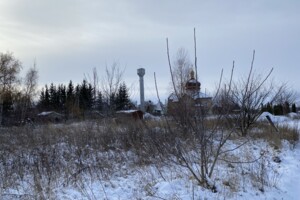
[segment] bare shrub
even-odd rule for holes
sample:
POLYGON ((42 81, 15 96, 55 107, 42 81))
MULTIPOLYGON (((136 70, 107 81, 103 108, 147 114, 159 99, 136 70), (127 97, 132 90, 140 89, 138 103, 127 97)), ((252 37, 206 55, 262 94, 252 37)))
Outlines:
MULTIPOLYGON (((75 127, 71 125, 40 126, 34 129, 25 127, 7 128, 1 130, 0 139, 0 153, 0 182, 1 190, 0 197, 6 194, 6 190, 22 186, 18 190, 27 192, 20 195, 28 195, 37 199, 56 199, 53 189, 61 186, 67 186, 70 184, 79 184, 87 173, 91 177, 97 177, 96 174, 101 174, 101 178, 108 178, 114 168, 111 166, 116 162, 124 162, 126 154, 109 152, 105 153, 103 151, 101 136, 105 129, 95 123, 86 125, 82 125, 75 127), (27 185, 32 186, 27 189, 27 185)), ((112 147, 114 142, 110 139, 112 147)))
MULTIPOLYGON (((253 55, 252 59, 249 73, 244 77, 239 80, 230 79, 228 84, 225 84, 224 88, 221 89, 220 96, 217 98, 219 106, 226 107, 230 109, 230 115, 227 115, 227 120, 231 123, 233 127, 237 128, 242 136, 246 136, 251 128, 256 124, 257 119, 261 113, 261 106, 269 102, 271 104, 276 101, 283 95, 287 88, 285 83, 279 86, 275 86, 274 82, 270 81, 269 80, 273 70, 273 68, 265 75, 255 73, 254 69, 255 51, 253 51, 253 55)), ((234 67, 234 61, 233 65, 232 74, 234 67)))
MULTIPOLYGON (((242 136, 248 137, 249 132, 254 125, 261 112, 261 105, 267 101, 272 102, 283 92, 285 86, 275 87, 272 83, 268 84, 267 82, 273 70, 272 68, 265 77, 254 73, 254 63, 255 51, 253 54, 250 70, 246 77, 238 82, 233 81, 234 63, 228 84, 221 88, 222 76, 221 73, 219 87, 214 98, 218 108, 215 116, 209 116, 209 111, 213 108, 207 107, 200 99, 196 105, 193 96, 189 98, 189 93, 182 95, 175 79, 176 77, 170 61, 168 41, 167 39, 167 53, 171 78, 172 80, 175 103, 169 106, 169 117, 165 118, 167 126, 163 129, 166 133, 166 137, 158 141, 153 140, 158 152, 170 161, 189 170, 193 177, 197 182, 201 186, 212 190, 214 192, 218 192, 214 182, 215 176, 215 168, 218 162, 222 160, 228 163, 257 163, 262 155, 248 160, 244 160, 240 158, 232 159, 226 158, 226 155, 232 155, 232 152, 238 149, 248 142, 250 138, 246 138, 245 142, 238 145, 233 145, 232 148, 224 148, 229 140, 237 133, 242 136)), ((265 173, 265 163, 261 162, 260 169, 261 173, 258 181, 262 183, 260 187, 263 191, 266 183, 264 175, 265 173)), ((197 74, 196 40, 194 36, 195 50, 195 68, 197 74)))
MULTIPOLYGON (((214 192, 218 191, 212 179, 214 174, 215 167, 220 156, 223 154, 222 149, 224 145, 229 139, 233 132, 232 130, 225 130, 223 126, 225 121, 220 119, 224 117, 220 115, 216 117, 216 120, 210 120, 208 116, 209 107, 205 107, 202 101, 198 101, 196 106, 194 101, 186 95, 179 95, 176 89, 176 85, 174 79, 174 75, 169 56, 169 52, 168 39, 167 42, 167 50, 170 72, 176 97, 178 100, 172 107, 172 112, 170 112, 170 116, 166 120, 168 125, 165 130, 168 137, 164 140, 157 142, 158 152, 168 152, 168 154, 172 155, 169 160, 189 170, 189 171, 200 186, 210 189, 214 192), (168 124, 168 122, 172 123, 173 125, 168 124)), ((195 66, 197 65, 196 60, 197 60, 195 55, 195 66)), ((229 93, 229 90, 224 92, 229 93)))

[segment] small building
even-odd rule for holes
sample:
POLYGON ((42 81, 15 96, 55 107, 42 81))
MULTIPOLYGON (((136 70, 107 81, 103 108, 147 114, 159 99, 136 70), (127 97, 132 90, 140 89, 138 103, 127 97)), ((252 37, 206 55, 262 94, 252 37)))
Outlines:
POLYGON ((63 122, 65 118, 66 117, 62 114, 58 113, 54 111, 48 111, 46 112, 42 112, 37 115, 37 121, 39 122, 46 123, 50 122, 55 123, 63 122))
POLYGON ((153 114, 156 116, 161 116, 163 113, 162 104, 163 103, 159 102, 158 103, 154 105, 153 114))
POLYGON ((127 122, 131 120, 142 120, 143 118, 143 112, 140 110, 121 110, 123 111, 119 111, 115 113, 117 121, 122 122, 127 122))

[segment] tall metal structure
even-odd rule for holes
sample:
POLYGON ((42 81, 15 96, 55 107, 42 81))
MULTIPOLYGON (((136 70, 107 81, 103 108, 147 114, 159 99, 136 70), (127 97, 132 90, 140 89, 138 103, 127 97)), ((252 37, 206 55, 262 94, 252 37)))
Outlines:
POLYGON ((145 112, 144 96, 144 81, 143 77, 145 74, 145 69, 143 68, 139 68, 138 70, 137 68, 137 73, 139 77, 140 85, 140 107, 141 111, 145 112))

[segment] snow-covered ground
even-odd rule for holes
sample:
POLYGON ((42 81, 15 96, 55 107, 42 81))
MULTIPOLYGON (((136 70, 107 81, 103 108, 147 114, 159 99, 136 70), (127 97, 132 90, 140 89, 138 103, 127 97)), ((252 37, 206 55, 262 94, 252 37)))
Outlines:
MULTIPOLYGON (((100 165, 103 157, 103 167, 107 161, 104 157, 112 162, 107 167, 107 171, 98 171, 98 173, 93 173, 88 170, 80 172, 81 174, 80 178, 76 178, 73 173, 68 184, 58 181, 51 183, 50 191, 44 188, 43 181, 40 185, 40 190, 46 195, 42 198, 49 199, 106 199, 110 200, 129 199, 283 199, 300 200, 300 144, 298 143, 294 146, 286 141, 282 141, 280 149, 275 148, 268 142, 262 139, 256 139, 250 141, 234 152, 233 158, 247 161, 262 157, 257 162, 234 163, 230 164, 220 161, 216 167, 214 175, 211 180, 215 185, 218 192, 214 193, 210 190, 200 187, 190 173, 187 168, 171 163, 153 163, 147 164, 138 162, 136 154, 130 150, 126 152, 114 152, 113 150, 106 152, 99 152, 96 157, 91 156, 90 166, 93 166, 93 159, 99 158, 100 165), (126 160, 118 158, 118 154, 123 155, 126 160), (274 162, 275 157, 280 159, 281 162, 274 162)), ((31 184, 30 180, 34 179, 25 175, 22 180, 15 183, 15 187, 4 189, 4 184, 0 190, 0 199, 34 199, 37 197, 31 194, 36 192, 37 188, 31 184)), ((279 117, 270 115, 276 126, 281 126, 286 125, 298 128, 300 121, 289 117, 279 117)), ((224 148, 230 149, 244 142, 242 138, 229 141, 224 148)), ((63 143, 54 147, 64 150, 68 149, 63 143)), ((265 116, 269 113, 263 113, 259 120, 264 120, 265 116)), ((76 124, 77 127, 81 124, 76 124)))
MULTIPOLYGON (((209 190, 204 189, 198 186, 186 169, 177 166, 159 167, 153 165, 137 167, 123 166, 118 168, 111 178, 107 180, 99 180, 91 182, 87 180, 81 190, 75 187, 60 188, 56 189, 59 199, 138 199, 279 199, 300 200, 300 145, 298 144, 295 149, 291 149, 287 141, 283 146, 281 152, 276 155, 282 159, 282 163, 276 163, 270 160, 274 154, 269 152, 267 163, 268 167, 267 175, 270 186, 266 186, 264 192, 261 191, 246 178, 244 179, 242 174, 236 173, 236 171, 241 171, 243 167, 238 167, 226 170, 224 166, 219 167, 218 175, 222 175, 216 181, 216 185, 219 191, 218 193, 213 193, 209 190), (230 185, 223 184, 226 180, 230 185)), ((266 143, 262 142, 254 146, 245 148, 257 149, 257 153, 262 149, 258 147, 263 146, 263 149, 270 148, 266 143)), ((255 174, 259 175, 260 172, 255 172, 248 171, 254 176, 255 174)), ((253 164, 252 170, 259 170, 259 166, 255 167, 253 164)), ((243 169, 247 172, 247 166, 243 169)))
MULTIPOLYGON (((85 197, 77 190, 73 188, 64 189, 60 193, 62 198, 77 199, 88 198, 101 199, 194 199, 289 199, 300 200, 300 146, 299 142, 294 148, 287 141, 283 142, 280 151, 275 151, 266 141, 256 141, 245 146, 238 151, 246 153, 250 151, 253 154, 259 155, 261 151, 266 151, 266 176, 269 186, 266 186, 263 193, 251 184, 242 181, 250 181, 243 178, 243 174, 236 173, 241 169, 246 171, 248 167, 239 166, 233 169, 233 174, 225 167, 221 165, 216 173, 221 176, 216 180, 216 185, 220 192, 214 193, 198 186, 189 173, 185 168, 170 165, 161 167, 151 165, 137 168, 131 168, 125 165, 118 170, 108 181, 96 182, 86 188, 90 188, 90 194, 85 197), (231 185, 235 182, 240 185, 229 187, 223 184, 226 179, 231 185), (281 163, 275 163, 272 159, 276 156, 281 159, 281 163), (231 179, 238 179, 234 181, 231 179)), ((274 116, 269 113, 263 113, 260 119, 265 118, 265 115, 269 115, 274 123, 278 126, 283 125, 288 125, 297 128, 300 121, 290 119, 296 116, 274 116)), ((259 175, 260 172, 254 170, 260 170, 259 162, 258 164, 252 164, 252 170, 259 175)))
POLYGON ((275 192, 274 193, 273 195, 274 199, 279 198, 277 197, 282 197, 282 199, 300 199, 300 146, 298 142, 294 151, 290 151, 288 150, 284 152, 282 152, 282 162, 280 165, 280 172, 282 175, 279 185, 280 190, 281 192, 280 194, 275 192))

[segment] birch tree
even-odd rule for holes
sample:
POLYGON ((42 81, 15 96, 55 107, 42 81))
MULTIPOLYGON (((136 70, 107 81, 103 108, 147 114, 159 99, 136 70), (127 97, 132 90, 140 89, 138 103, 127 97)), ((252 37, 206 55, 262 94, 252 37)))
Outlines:
POLYGON ((11 109, 12 105, 12 92, 15 86, 15 85, 19 83, 19 80, 18 75, 22 67, 21 62, 17 59, 14 57, 13 53, 8 52, 6 53, 0 53, 0 124, 4 123, 3 122, 3 113, 6 113, 11 109))

